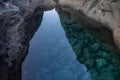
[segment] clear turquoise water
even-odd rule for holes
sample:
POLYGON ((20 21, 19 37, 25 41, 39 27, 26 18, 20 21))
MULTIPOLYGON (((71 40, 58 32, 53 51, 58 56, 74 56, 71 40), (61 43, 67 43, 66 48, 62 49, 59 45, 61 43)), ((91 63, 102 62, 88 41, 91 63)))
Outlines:
POLYGON ((76 58, 75 54, 70 45, 66 37, 63 29, 61 25, 59 17, 56 11, 54 9, 50 11, 45 11, 44 14, 42 22, 39 28, 30 42, 29 52, 24 62, 23 61, 22 74, 22 80, 90 80, 90 76, 87 72, 86 70, 87 70, 85 66, 84 65, 79 63, 76 59, 76 58))
POLYGON ((88 22, 94 22, 94 21, 85 16, 81 11, 77 11, 67 7, 65 8, 66 7, 57 9, 58 12, 60 17, 61 22, 65 32, 65 34, 71 45, 73 50, 74 50, 76 55, 77 55, 77 60, 82 63, 86 65, 88 72, 90 72, 92 79, 93 80, 120 80, 120 70, 119 66, 120 64, 119 57, 119 53, 114 43, 113 42, 112 32, 105 28, 104 27, 98 28, 98 25, 89 24, 88 22), (86 19, 88 20, 85 20, 86 19))

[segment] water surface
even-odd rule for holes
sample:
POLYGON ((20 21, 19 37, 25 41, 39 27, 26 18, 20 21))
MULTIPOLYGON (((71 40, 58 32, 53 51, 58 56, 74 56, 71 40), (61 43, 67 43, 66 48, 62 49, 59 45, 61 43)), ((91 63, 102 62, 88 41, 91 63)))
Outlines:
POLYGON ((95 25, 88 23, 90 22, 94 22, 94 21, 88 18, 83 14, 79 11, 74 10, 66 7, 67 8, 63 8, 57 9, 58 13, 60 17, 61 23, 64 29, 65 33, 65 34, 71 45, 73 50, 74 50, 77 57, 77 60, 82 63, 86 65, 88 72, 90 72, 92 79, 93 80, 120 80, 120 70, 119 65, 120 67, 119 53, 113 41, 112 32, 105 28, 101 26, 99 29, 98 26, 94 24, 95 25))
POLYGON ((66 37, 65 38, 65 33, 61 25, 59 17, 54 8, 52 11, 45 11, 44 14, 42 22, 36 33, 35 33, 33 38, 31 39, 30 43, 29 52, 24 62, 23 63, 22 72, 23 70, 22 76, 22 80, 90 80, 90 76, 87 72, 87 71, 86 67, 82 64, 79 63, 76 59, 75 53, 74 52, 71 47, 71 46, 68 41, 66 37))

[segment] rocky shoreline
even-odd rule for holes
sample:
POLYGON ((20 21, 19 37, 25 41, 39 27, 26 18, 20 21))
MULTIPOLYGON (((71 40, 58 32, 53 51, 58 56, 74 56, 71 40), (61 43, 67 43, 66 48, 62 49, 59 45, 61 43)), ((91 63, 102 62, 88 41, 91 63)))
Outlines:
POLYGON ((77 60, 81 63, 85 64, 87 68, 89 73, 91 74, 92 80, 119 80, 120 70, 119 65, 120 67, 120 61, 119 52, 116 48, 115 44, 113 43, 111 31, 103 27, 101 28, 92 28, 92 25, 90 25, 84 26, 83 19, 84 18, 79 17, 80 15, 80 13, 75 10, 72 10, 68 8, 60 8, 62 9, 58 9, 58 11, 61 21, 63 27, 65 31, 66 36, 68 39, 72 47, 76 54, 77 58, 77 60), (102 34, 107 34, 105 35, 100 35, 102 34))
POLYGON ((103 0, 73 0, 75 1, 71 0, 59 0, 59 3, 65 6, 68 6, 78 11, 84 15, 88 18, 92 20, 92 23, 89 19, 89 21, 85 21, 83 22, 88 22, 92 24, 95 23, 100 24, 100 26, 91 26, 97 28, 101 27, 105 27, 112 31, 113 37, 115 43, 118 47, 119 49, 120 47, 120 36, 119 38, 120 30, 120 22, 119 24, 120 18, 120 1, 118 0, 105 0, 107 1, 103 0))
POLYGON ((2 3, 0 5, 0 80, 21 80, 21 73, 22 63, 24 60, 27 54, 29 46, 29 42, 32 37, 41 23, 43 14, 43 11, 53 9, 55 6, 55 4, 51 2, 51 4, 45 3, 41 4, 37 4, 42 2, 39 0, 34 1, 36 2, 30 2, 32 3, 27 2, 30 0, 14 0, 16 1, 10 0, 6 0, 6 2, 2 1, 2 3), (35 6, 31 6, 34 4, 36 4, 35 6))
MULTIPOLYGON (((118 0, 72 0, 59 0, 59 3, 56 4, 54 1, 46 0, 0 0, 0 80, 21 80, 21 66, 24 59, 27 54, 28 49, 29 45, 29 41, 32 37, 37 28, 36 26, 38 26, 41 22, 42 21, 43 11, 46 10, 52 9, 56 7, 64 6, 64 7, 68 6, 72 8, 73 9, 77 10, 79 18, 83 18, 83 23, 91 26, 98 29, 101 29, 101 33, 103 32, 104 33, 106 31, 102 31, 101 27, 105 27, 105 28, 109 29, 108 34, 110 31, 110 36, 103 36, 108 38, 109 39, 103 38, 103 40, 106 39, 108 45, 112 45, 115 43, 120 50, 120 5, 120 1, 118 0), (39 21, 36 21, 36 17, 40 18, 38 19, 37 20, 39 21), (36 27, 34 31, 32 27, 36 27), (34 25, 37 24, 39 24, 38 25, 34 25), (111 42, 115 41, 114 42, 114 43, 111 42)), ((100 60, 95 60, 99 63, 102 63, 98 61, 105 61, 106 59, 105 60, 100 58, 100 60)), ((88 61, 87 63, 88 59, 86 62, 82 62, 91 67, 91 63, 90 66, 88 61)), ((87 49, 85 48, 84 52, 87 53, 89 53, 87 49)), ((73 45, 72 44, 77 42, 70 42, 73 47, 77 48, 73 45)), ((79 55, 78 58, 80 59, 80 55, 78 52, 78 54, 75 55, 79 55)), ((114 46, 112 46, 112 49, 117 48, 114 46)), ((97 45, 99 44, 93 44, 93 47, 97 45)), ((74 35, 79 37, 81 37, 76 34, 74 35)), ((115 79, 117 75, 115 72, 115 79)), ((95 35, 96 36, 99 38, 99 35, 95 35)), ((70 34, 71 36, 75 34, 70 34)), ((79 45, 76 47, 80 47, 80 45, 79 45)), ((105 34, 100 34, 100 35, 104 35, 105 34)), ((93 62, 91 61, 93 64, 94 60, 93 59, 93 62)), ((82 27, 78 27, 78 29, 80 28, 82 27)), ((77 53, 77 50, 75 50, 76 52, 77 53)), ((116 57, 115 57, 116 59, 118 58, 116 57)), ((83 61, 82 60, 78 60, 81 61, 83 61)), ((115 69, 114 69, 115 71, 117 70, 115 69)))

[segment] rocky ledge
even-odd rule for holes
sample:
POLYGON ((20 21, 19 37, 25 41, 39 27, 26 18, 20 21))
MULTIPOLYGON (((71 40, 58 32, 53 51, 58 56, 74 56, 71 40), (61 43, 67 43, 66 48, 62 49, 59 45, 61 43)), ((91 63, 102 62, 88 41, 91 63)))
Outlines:
MULTIPOLYGON (((0 0, 0 80, 20 80, 21 78, 21 68, 22 62, 24 59, 27 53, 29 44, 29 41, 32 35, 30 34, 35 32, 31 32, 32 27, 37 26, 38 22, 36 24, 35 17, 42 18, 43 12, 45 10, 54 8, 57 5, 55 4, 60 4, 63 6, 69 6, 78 11, 83 15, 84 15, 83 19, 85 24, 88 23, 91 25, 97 24, 94 27, 96 28, 105 27, 112 31, 113 35, 114 41, 119 48, 120 48, 120 7, 119 0, 59 0, 59 3, 58 2, 58 0, 53 0, 57 2, 56 3, 51 0, 0 0)), ((99 63, 102 63, 98 61, 102 61, 104 62, 103 58, 102 60, 95 60, 99 63)), ((39 24, 41 23, 41 19, 39 19, 39 24)), ((87 53, 87 49, 83 50, 87 53)))
POLYGON ((29 41, 35 32, 37 28, 40 24, 42 20, 43 12, 45 10, 51 9, 55 7, 55 3, 51 1, 34 0, 0 0, 0 80, 21 80, 21 66, 24 59, 27 54, 28 49, 29 45, 29 41))
POLYGON ((91 23, 92 26, 94 23, 101 24, 96 26, 97 25, 93 26, 97 28, 101 27, 105 27, 112 31, 115 44, 117 45, 120 50, 120 1, 118 0, 59 0, 59 3, 65 6, 69 6, 76 10, 77 10, 86 16, 86 18, 90 18, 92 20, 86 21, 86 20, 83 22, 91 23))

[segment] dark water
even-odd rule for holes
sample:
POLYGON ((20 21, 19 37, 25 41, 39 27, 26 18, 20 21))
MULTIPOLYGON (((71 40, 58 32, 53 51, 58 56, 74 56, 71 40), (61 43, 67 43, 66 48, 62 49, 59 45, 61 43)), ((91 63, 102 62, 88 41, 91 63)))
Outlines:
POLYGON ((24 62, 23 61, 22 74, 22 80, 91 80, 90 77, 89 73, 87 71, 86 67, 82 64, 81 64, 76 60, 76 56, 69 42, 65 36, 65 33, 61 25, 61 23, 58 15, 56 11, 54 9, 50 11, 45 11, 44 14, 42 22, 40 26, 30 42, 29 52, 24 62))

